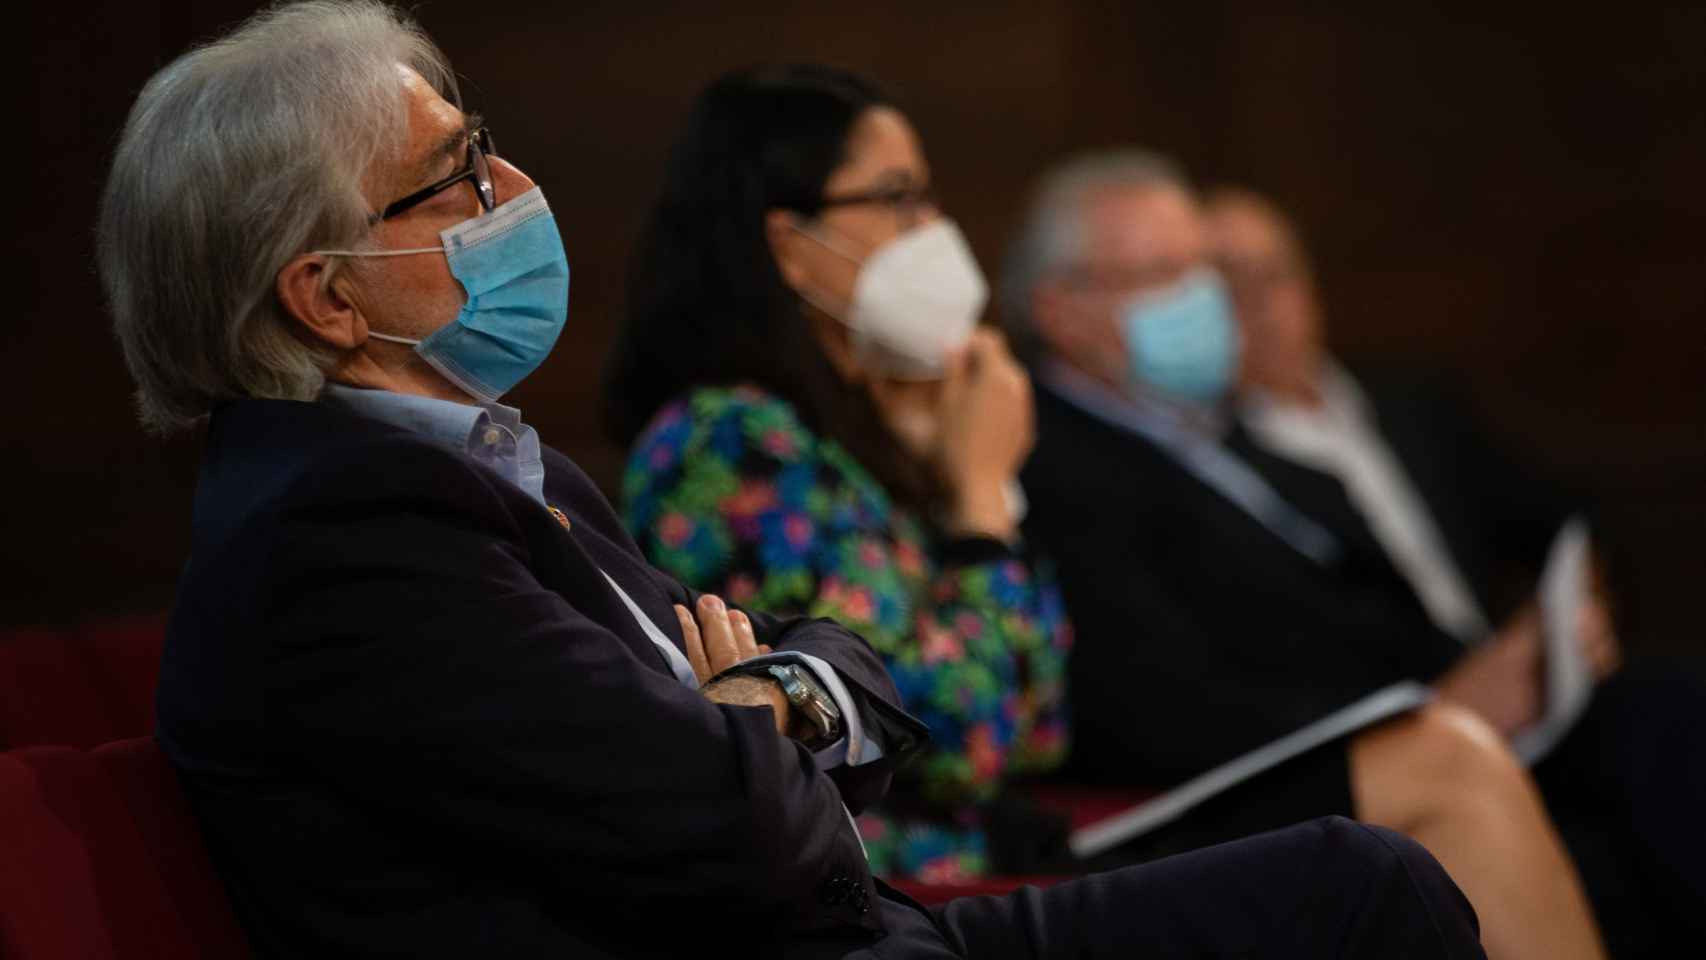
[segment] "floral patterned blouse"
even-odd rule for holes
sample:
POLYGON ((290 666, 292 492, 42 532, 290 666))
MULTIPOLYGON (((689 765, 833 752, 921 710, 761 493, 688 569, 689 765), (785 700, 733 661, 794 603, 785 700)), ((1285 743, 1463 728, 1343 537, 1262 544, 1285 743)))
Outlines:
POLYGON ((661 410, 638 439, 627 464, 622 487, 623 517, 651 562, 684 582, 757 610, 834 618, 864 637, 884 659, 907 709, 930 726, 932 747, 900 773, 886 806, 859 819, 874 871, 938 882, 972 879, 989 871, 979 808, 995 796, 1005 775, 1038 772, 1057 766, 1065 753, 1064 666, 1071 635, 1054 582, 995 540, 940 540, 919 520, 893 504, 874 478, 836 444, 805 429, 791 405, 754 387, 703 388, 661 410))

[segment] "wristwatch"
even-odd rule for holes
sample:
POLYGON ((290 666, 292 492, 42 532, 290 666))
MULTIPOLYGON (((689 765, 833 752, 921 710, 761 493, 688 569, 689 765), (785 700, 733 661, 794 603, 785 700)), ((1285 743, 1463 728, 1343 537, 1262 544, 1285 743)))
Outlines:
POLYGON ((833 700, 819 684, 809 671, 795 664, 772 664, 765 667, 766 672, 776 680, 791 706, 808 720, 817 731, 817 736, 805 744, 808 748, 817 749, 835 742, 840 737, 841 715, 833 700))

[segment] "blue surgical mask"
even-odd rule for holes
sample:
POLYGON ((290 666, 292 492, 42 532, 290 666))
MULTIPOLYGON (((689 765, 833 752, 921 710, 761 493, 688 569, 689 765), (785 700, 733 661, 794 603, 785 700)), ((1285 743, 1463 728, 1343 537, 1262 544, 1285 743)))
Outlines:
POLYGON ((1231 385, 1239 360, 1240 338, 1223 285, 1215 271, 1205 268, 1193 272, 1167 290, 1135 299, 1123 308, 1122 327, 1132 375, 1141 385, 1166 398, 1204 405, 1221 400, 1231 385))
POLYGON ((442 246, 388 251, 317 251, 346 256, 392 256, 442 252, 468 299, 453 322, 420 340, 369 331, 373 338, 414 346, 417 354, 465 392, 484 402, 494 402, 535 370, 549 354, 566 322, 569 269, 560 234, 541 190, 537 186, 486 213, 441 231, 442 246))

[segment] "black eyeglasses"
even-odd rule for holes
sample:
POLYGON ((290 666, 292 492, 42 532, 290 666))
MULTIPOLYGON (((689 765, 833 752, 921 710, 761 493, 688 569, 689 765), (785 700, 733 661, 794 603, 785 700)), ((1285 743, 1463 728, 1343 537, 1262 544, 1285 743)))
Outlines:
POLYGON ((495 189, 489 161, 496 153, 489 130, 483 126, 473 131, 469 138, 467 163, 464 168, 437 182, 408 195, 388 205, 380 214, 369 217, 373 224, 396 216, 465 180, 472 180, 483 211, 490 213, 495 207, 495 189))
POLYGON ((882 188, 858 193, 823 198, 820 202, 820 208, 857 205, 882 205, 892 207, 904 222, 913 223, 920 219, 923 213, 936 211, 938 207, 937 197, 932 187, 928 186, 882 188))

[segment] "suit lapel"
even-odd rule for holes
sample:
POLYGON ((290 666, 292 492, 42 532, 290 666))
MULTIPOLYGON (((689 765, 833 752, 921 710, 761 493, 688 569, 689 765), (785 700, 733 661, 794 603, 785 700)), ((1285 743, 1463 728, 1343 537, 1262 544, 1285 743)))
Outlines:
POLYGON ((1348 491, 1337 477, 1271 453, 1253 442, 1241 425, 1236 425, 1227 438, 1227 447, 1265 479, 1279 496, 1300 513, 1325 527, 1338 538, 1355 546, 1358 552, 1376 551, 1384 557, 1384 551, 1364 517, 1351 501, 1348 491))
POLYGON ((589 485, 586 490, 551 469, 552 463, 547 459, 546 498, 548 506, 543 508, 527 497, 533 528, 529 534, 550 545, 545 549, 561 554, 565 575, 560 583, 547 584, 570 600, 575 607, 622 636, 644 661, 674 675, 666 660, 605 576, 616 582, 640 610, 679 651, 686 649, 672 604, 688 602, 685 594, 675 598, 666 593, 647 564, 605 536, 600 528, 614 519, 601 495, 589 485))

